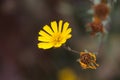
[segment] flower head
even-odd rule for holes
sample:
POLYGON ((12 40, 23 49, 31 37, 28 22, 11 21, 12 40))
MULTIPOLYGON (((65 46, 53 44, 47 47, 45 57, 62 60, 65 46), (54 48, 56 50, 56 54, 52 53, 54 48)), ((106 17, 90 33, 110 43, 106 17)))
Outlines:
POLYGON ((40 41, 38 44, 38 48, 47 49, 49 49, 53 47, 57 48, 58 47, 63 46, 61 45, 65 43, 67 39, 71 38, 72 35, 70 34, 72 30, 71 28, 68 28, 69 24, 70 23, 66 22, 63 24, 63 22, 61 19, 57 25, 57 22, 55 21, 51 22, 51 27, 47 25, 44 26, 42 31, 41 29, 39 33, 40 36, 38 36, 38 41, 40 41))
POLYGON ((96 57, 94 53, 88 52, 80 52, 80 57, 79 62, 82 68, 85 69, 89 68, 94 69, 95 69, 99 66, 96 62, 96 57))
POLYGON ((94 6, 95 17, 96 16, 103 20, 106 19, 106 18, 110 11, 109 6, 108 8, 107 4, 103 3, 101 3, 94 6))
POLYGON ((68 67, 69 68, 65 68, 59 71, 58 74, 58 80, 78 80, 78 77, 74 71, 73 69, 72 71, 72 69, 68 67))
POLYGON ((92 22, 87 25, 91 28, 91 35, 94 35, 99 32, 103 33, 104 32, 104 28, 102 24, 103 23, 98 23, 92 22))

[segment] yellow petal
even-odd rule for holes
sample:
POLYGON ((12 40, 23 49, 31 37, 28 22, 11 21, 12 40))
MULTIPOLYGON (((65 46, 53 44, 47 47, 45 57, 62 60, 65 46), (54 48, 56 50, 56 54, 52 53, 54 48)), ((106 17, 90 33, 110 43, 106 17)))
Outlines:
POLYGON ((63 26, 63 32, 62 30, 63 34, 67 29, 69 25, 68 21, 67 23, 66 21, 63 26))
POLYGON ((80 56, 81 56, 86 53, 84 52, 80 52, 80 56))
POLYGON ((67 39, 65 38, 64 37, 61 41, 62 44, 66 42, 67 39))
POLYGON ((54 21, 52 23, 51 21, 51 26, 54 32, 57 33, 57 23, 58 22, 54 21))
POLYGON ((62 28, 62 26, 63 20, 60 20, 59 23, 59 30, 58 28, 59 32, 61 32, 62 28))
POLYGON ((50 42, 50 39, 45 38, 47 37, 39 36, 38 39, 38 41, 49 42, 50 42))
POLYGON ((62 44, 66 42, 67 40, 68 39, 72 37, 72 35, 70 34, 62 38, 61 42, 62 44))
POLYGON ((38 48, 47 49, 49 49, 53 47, 53 44, 51 43, 46 43, 42 42, 44 43, 40 42, 42 43, 38 43, 38 48))
POLYGON ((68 39, 72 37, 73 36, 70 34, 65 37, 68 39))
POLYGON ((96 57, 94 53, 88 53, 91 54, 89 55, 93 57, 96 62, 96 57))
POLYGON ((99 67, 99 64, 95 63, 96 66, 99 67))
POLYGON ((51 28, 49 27, 51 26, 46 25, 42 28, 51 35, 53 34, 53 32, 51 28))
POLYGON ((59 47, 63 44, 60 43, 56 43, 58 44, 54 45, 54 47, 59 47))
POLYGON ((51 39, 51 36, 42 30, 40 30, 39 35, 40 35, 47 38, 47 39, 51 39))
POLYGON ((80 64, 83 69, 86 69, 87 67, 88 66, 80 61, 80 64))
POLYGON ((66 36, 71 33, 72 29, 70 28, 68 29, 64 32, 61 34, 64 36, 66 36))
POLYGON ((69 34, 72 30, 72 28, 68 28, 70 29, 67 29, 66 34, 69 34))
POLYGON ((93 66, 88 65, 88 68, 95 69, 97 68, 94 66, 93 66))
POLYGON ((68 35, 66 35, 66 36, 62 38, 61 42, 62 44, 66 42, 67 40, 68 39, 72 37, 72 35, 70 34, 68 35))

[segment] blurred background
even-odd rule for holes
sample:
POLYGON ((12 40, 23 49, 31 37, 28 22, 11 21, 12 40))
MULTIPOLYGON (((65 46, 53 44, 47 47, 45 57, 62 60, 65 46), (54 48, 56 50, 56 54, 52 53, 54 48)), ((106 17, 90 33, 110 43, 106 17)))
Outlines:
MULTIPOLYGON (((112 10, 110 14, 110 19, 109 28, 107 36, 103 42, 101 43, 100 44, 98 39, 90 36, 90 34, 85 31, 85 27, 86 23, 90 22, 93 16, 89 14, 89 11, 93 5, 92 0, 0 0, 0 80, 120 80, 120 45, 120 14, 120 0, 114 0, 118 2, 112 3, 112 10), (69 41, 68 39, 67 45, 71 46, 71 48, 78 51, 82 51, 85 49, 89 50, 87 51, 97 52, 97 63, 101 66, 94 70, 89 69, 83 70, 80 65, 76 60, 79 58, 79 55, 68 51, 62 48, 46 50, 38 49, 37 46, 38 41, 37 40, 39 30, 42 29, 43 26, 47 24, 49 25, 51 21, 55 20, 58 21, 61 19, 69 22, 71 27, 73 28, 72 37, 69 41)), ((111 1, 113 0, 109 0, 107 1, 111 1)))

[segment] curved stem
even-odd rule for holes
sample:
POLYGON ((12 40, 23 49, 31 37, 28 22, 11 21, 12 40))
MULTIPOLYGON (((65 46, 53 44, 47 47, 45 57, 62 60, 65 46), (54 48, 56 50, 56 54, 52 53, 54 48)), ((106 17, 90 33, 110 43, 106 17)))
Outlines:
POLYGON ((71 49, 68 45, 67 47, 64 43, 63 48, 71 52, 79 54, 81 52, 71 49))

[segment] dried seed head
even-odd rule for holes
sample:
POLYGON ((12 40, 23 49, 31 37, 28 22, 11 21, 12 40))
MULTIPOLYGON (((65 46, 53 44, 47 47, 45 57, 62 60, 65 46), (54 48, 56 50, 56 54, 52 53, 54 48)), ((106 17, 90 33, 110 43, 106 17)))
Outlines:
POLYGON ((101 20, 105 20, 110 12, 110 10, 108 6, 106 5, 108 4, 102 3, 99 4, 94 6, 94 8, 95 16, 99 17, 101 20))
POLYGON ((104 33, 102 32, 104 32, 103 29, 103 24, 101 23, 91 22, 91 24, 90 22, 88 26, 91 28, 91 35, 93 35, 98 32, 104 33))
POLYGON ((80 52, 80 57, 79 62, 82 68, 85 69, 89 68, 94 69, 95 69, 99 66, 96 62, 96 58, 95 54, 94 54, 90 52, 80 52))

